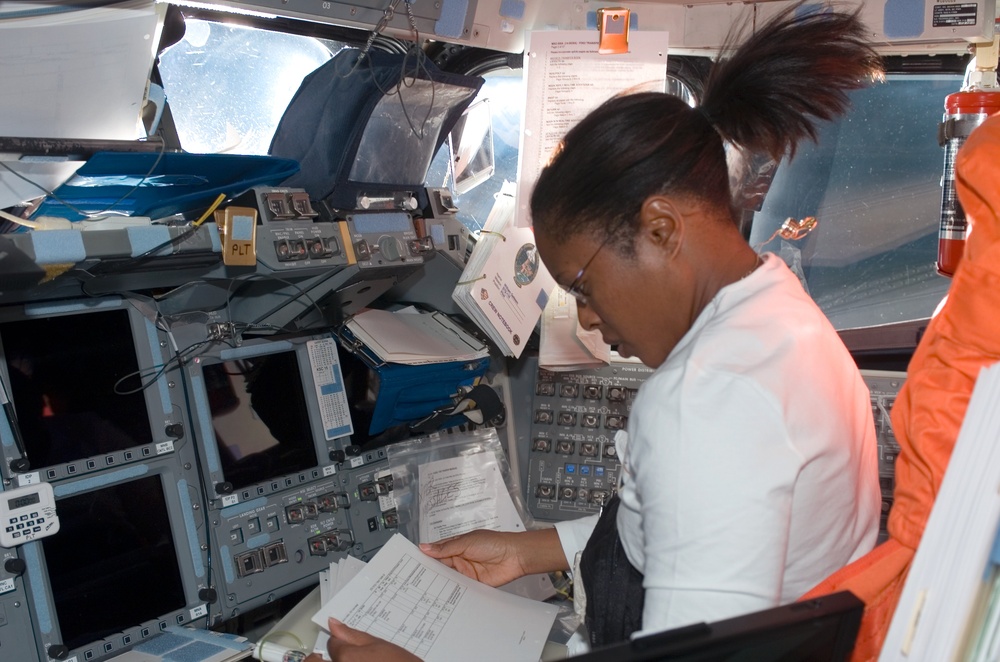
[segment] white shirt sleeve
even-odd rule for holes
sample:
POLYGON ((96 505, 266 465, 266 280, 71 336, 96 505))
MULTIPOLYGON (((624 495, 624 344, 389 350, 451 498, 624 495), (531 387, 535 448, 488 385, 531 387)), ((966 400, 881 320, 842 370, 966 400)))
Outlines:
POLYGON ((572 569, 574 565, 576 554, 583 551, 599 519, 599 513, 577 519, 558 522, 554 524, 567 560, 567 565, 572 569))
POLYGON ((631 480, 622 489, 618 523, 623 545, 631 562, 644 573, 644 587, 643 634, 703 621, 708 622, 779 605, 787 549, 793 489, 802 461, 789 441, 778 404, 752 381, 740 375, 715 372, 690 365, 656 375, 633 406, 627 464, 631 480))

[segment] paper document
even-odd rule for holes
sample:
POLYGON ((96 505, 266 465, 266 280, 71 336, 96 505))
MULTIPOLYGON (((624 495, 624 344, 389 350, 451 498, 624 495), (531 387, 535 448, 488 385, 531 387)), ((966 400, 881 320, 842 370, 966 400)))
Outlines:
POLYGON ((487 347, 463 330, 442 313, 423 313, 414 310, 392 311, 370 309, 358 313, 347 324, 348 329, 383 361, 415 365, 422 364, 477 360, 488 356, 487 347))
POLYGON ((592 110, 614 95, 644 91, 665 91, 668 38, 667 32, 634 31, 629 34, 629 52, 622 54, 598 54, 599 35, 597 30, 574 31, 539 30, 531 32, 524 64, 527 89, 519 158, 517 226, 522 227, 530 225, 530 195, 540 171, 566 133, 592 110))
POLYGON ((420 541, 431 543, 478 529, 487 529, 497 531, 525 531, 524 526, 503 480, 496 460, 492 453, 476 453, 422 464, 419 468, 420 541))
POLYGON ((496 200, 452 297, 469 316, 494 342, 504 355, 516 358, 521 355, 545 307, 555 282, 542 262, 534 242, 534 233, 530 227, 517 227, 514 223, 514 184, 505 182, 496 200))
POLYGON ((555 606, 522 598, 479 583, 426 556, 403 536, 396 533, 354 579, 312 618, 325 629, 329 617, 398 645, 428 662, 450 662, 456 660, 474 660, 512 662, 519 660, 537 662, 558 610, 555 606))
POLYGON ((566 371, 577 370, 609 364, 611 359, 611 346, 605 343, 601 334, 597 329, 585 330, 579 324, 576 303, 576 299, 561 288, 554 288, 542 317, 540 338, 539 367, 553 371, 566 371))
MULTIPOLYGON (((347 556, 338 561, 331 562, 329 569, 320 573, 320 604, 325 604, 343 589, 367 564, 354 556, 347 556)), ((330 636, 328 631, 321 629, 318 633, 313 652, 317 652, 326 657, 327 653, 327 643, 330 636)), ((324 629, 327 623, 322 623, 324 629)))
MULTIPOLYGON (((139 123, 148 77, 153 65, 164 4, 158 8, 153 0, 135 0, 110 7, 88 7, 62 2, 0 2, 0 87, 8 92, 4 98, 4 111, 0 117, 0 135, 18 137, 133 140, 143 134, 139 123)), ((3 154, 0 158, 15 173, 0 167, 0 209, 43 195, 42 187, 52 191, 69 179, 84 162, 60 160, 59 155, 39 157, 3 154)))

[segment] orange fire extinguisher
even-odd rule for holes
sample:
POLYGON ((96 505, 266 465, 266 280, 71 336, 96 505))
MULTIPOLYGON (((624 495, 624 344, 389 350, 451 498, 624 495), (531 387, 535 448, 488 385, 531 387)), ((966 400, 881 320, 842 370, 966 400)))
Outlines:
POLYGON ((955 179, 955 158, 959 149, 974 129, 990 115, 1000 111, 1000 89, 962 91, 946 96, 944 118, 939 126, 938 139, 945 151, 942 184, 942 195, 937 266, 938 273, 950 277, 954 274, 963 253, 967 231, 966 217, 956 194, 955 179))

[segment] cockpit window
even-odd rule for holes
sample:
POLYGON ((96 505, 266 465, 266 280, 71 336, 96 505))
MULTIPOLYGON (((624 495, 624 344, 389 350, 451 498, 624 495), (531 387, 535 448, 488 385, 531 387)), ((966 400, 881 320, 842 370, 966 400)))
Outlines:
MULTIPOLYGON (((456 192, 452 173, 449 169, 449 150, 446 143, 439 151, 431 165, 426 179, 427 187, 448 187, 458 208, 457 216, 471 231, 481 230, 493 206, 495 197, 505 181, 516 181, 522 120, 525 101, 525 86, 522 80, 522 70, 502 69, 484 74, 485 82, 477 97, 477 101, 487 100, 492 118, 493 145, 495 168, 489 180, 463 193, 456 192)), ((678 96, 693 105, 696 95, 685 79, 667 71, 667 92, 678 96)))
POLYGON ((961 74, 890 74, 885 82, 853 93, 851 113, 838 122, 821 124, 818 143, 801 143, 794 159, 780 164, 761 211, 756 214, 751 230, 750 245, 781 255, 799 275, 806 289, 838 330, 928 319, 948 289, 950 280, 937 274, 935 268, 940 203, 943 153, 936 140, 945 97, 961 88, 961 74), (815 230, 796 242, 771 237, 787 218, 802 219, 811 215, 819 221, 815 230))
POLYGON ((477 102, 484 100, 488 103, 492 125, 494 164, 493 174, 487 181, 461 194, 457 193, 454 188, 453 173, 449 166, 450 154, 447 142, 437 153, 429 169, 426 179, 427 186, 449 188, 458 209, 457 216, 471 231, 481 230, 493 205, 495 196, 500 190, 504 181, 516 181, 522 115, 525 96, 525 87, 522 82, 522 71, 505 69, 484 74, 485 82, 477 96, 477 102))
POLYGON ((341 42, 197 19, 187 18, 184 38, 159 55, 159 69, 167 99, 182 147, 186 151, 196 153, 266 154, 275 129, 289 102, 305 76, 323 64, 347 45, 341 42))

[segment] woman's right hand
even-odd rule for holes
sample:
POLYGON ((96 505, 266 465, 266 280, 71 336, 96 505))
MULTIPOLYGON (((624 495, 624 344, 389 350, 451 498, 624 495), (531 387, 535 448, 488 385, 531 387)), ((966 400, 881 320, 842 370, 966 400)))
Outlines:
POLYGON ((422 552, 469 577, 491 586, 499 586, 529 574, 534 574, 569 569, 555 529, 545 529, 540 531, 517 532, 500 532, 485 530, 478 530, 432 544, 420 544, 422 552))

